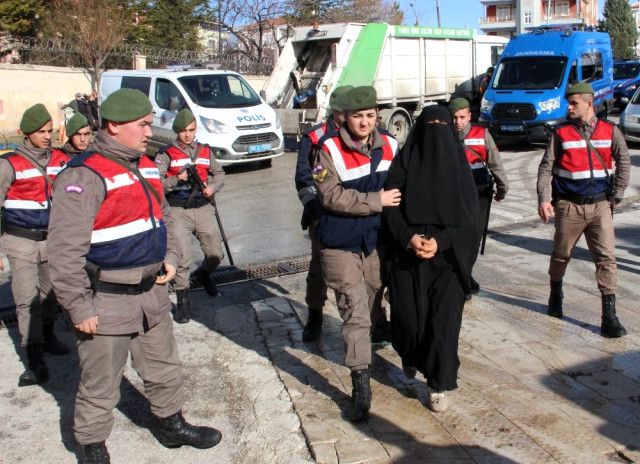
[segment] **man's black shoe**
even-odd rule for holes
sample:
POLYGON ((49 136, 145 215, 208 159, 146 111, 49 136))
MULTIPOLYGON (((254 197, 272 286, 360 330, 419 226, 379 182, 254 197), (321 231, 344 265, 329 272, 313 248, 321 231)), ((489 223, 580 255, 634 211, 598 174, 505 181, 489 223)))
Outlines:
POLYGON ((186 422, 181 412, 179 412, 166 418, 159 418, 159 427, 157 431, 159 440, 163 445, 169 448, 179 447, 185 445, 201 449, 211 448, 220 442, 222 435, 220 431, 210 427, 198 426, 194 426, 186 422))
POLYGON ((615 295, 602 295, 602 315, 601 332, 602 336, 609 338, 618 338, 627 335, 627 331, 621 324, 616 314, 616 300, 615 295))
POLYGON ((323 315, 321 309, 309 309, 309 313, 307 322, 303 329, 302 336, 302 340, 305 342, 309 342, 317 340, 320 336, 322 332, 323 315))
POLYGON ((351 371, 352 384, 353 386, 351 402, 352 408, 348 416, 349 420, 355 422, 368 421, 372 395, 370 385, 370 377, 369 368, 355 371, 351 371))
POLYGON ((478 282, 472 277, 474 276, 470 276, 469 283, 470 288, 472 292, 477 292, 480 290, 480 286, 478 282))
POLYGON ((174 317, 174 321, 180 324, 188 323, 190 320, 190 303, 188 297, 188 290, 176 290, 177 304, 177 308, 174 317))
POLYGON ((35 385, 45 382, 49 379, 49 375, 47 367, 45 363, 43 352, 43 344, 31 344, 26 346, 27 356, 27 363, 28 369, 20 376, 18 385, 19 387, 35 385))
POLYGON ((195 281, 203 287, 207 293, 211 296, 217 296, 219 292, 215 284, 211 279, 210 272, 205 270, 199 267, 194 274, 195 281))
POLYGON ((563 318, 563 298, 562 281, 557 282, 551 281, 550 286, 551 290, 548 303, 548 315, 552 317, 559 318, 563 318))
POLYGON ((110 464, 110 456, 107 449, 104 441, 85 445, 82 446, 83 452, 83 464, 110 464))

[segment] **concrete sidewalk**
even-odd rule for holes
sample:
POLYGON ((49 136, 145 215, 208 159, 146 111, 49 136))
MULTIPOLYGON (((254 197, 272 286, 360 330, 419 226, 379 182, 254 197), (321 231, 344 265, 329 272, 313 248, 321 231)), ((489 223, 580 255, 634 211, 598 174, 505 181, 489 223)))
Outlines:
MULTIPOLYGON (((222 295, 211 300, 203 291, 192 292, 193 321, 176 327, 188 396, 184 415, 194 423, 211 425, 223 430, 223 442, 211 450, 164 449, 152 435, 153 421, 137 375, 127 368, 113 433, 107 443, 114 463, 316 463, 581 463, 640 462, 640 324, 638 275, 640 271, 640 218, 636 207, 616 214, 619 273, 618 314, 630 335, 612 341, 599 335, 600 305, 591 262, 583 242, 579 243, 566 278, 564 320, 547 317, 548 277, 546 273, 553 226, 528 222, 495 229, 473 273, 483 288, 465 307, 460 346, 459 389, 448 394, 450 409, 436 414, 427 410, 424 378, 406 379, 391 346, 375 349, 372 370, 373 404, 369 423, 351 424, 343 419, 351 391, 349 372, 342 364, 343 351, 338 314, 332 299, 327 306, 323 336, 317 343, 304 344, 300 337, 307 310, 304 305, 305 273, 220 287, 222 295)), ((47 358, 53 378, 40 387, 17 388, 17 379, 24 368, 17 355, 17 328, 0 329, 0 354, 4 371, 0 381, 0 463, 78 463, 72 429, 74 396, 77 385, 77 357, 47 358)), ((59 320, 63 340, 71 345, 71 335, 59 320)))

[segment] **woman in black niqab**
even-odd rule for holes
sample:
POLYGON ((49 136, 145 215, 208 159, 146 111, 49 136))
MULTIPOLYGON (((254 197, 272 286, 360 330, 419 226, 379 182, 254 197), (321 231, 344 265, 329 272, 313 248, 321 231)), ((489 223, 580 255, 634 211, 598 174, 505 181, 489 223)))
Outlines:
POLYGON ((457 388, 458 354, 458 340, 469 277, 478 242, 477 225, 478 204, 476 187, 462 146, 455 134, 449 110, 434 104, 425 108, 417 120, 408 141, 392 162, 384 189, 400 188, 402 195, 401 206, 384 208, 384 216, 389 235, 388 248, 390 255, 389 289, 394 349, 400 354, 406 375, 415 374, 416 369, 425 376, 429 390, 429 407, 436 412, 447 408, 443 392, 457 388))

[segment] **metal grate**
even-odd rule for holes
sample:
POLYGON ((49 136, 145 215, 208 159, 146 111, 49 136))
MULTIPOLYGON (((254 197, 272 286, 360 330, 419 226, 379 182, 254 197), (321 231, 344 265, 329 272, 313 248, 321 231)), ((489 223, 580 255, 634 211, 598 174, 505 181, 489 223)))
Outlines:
MULTIPOLYGON (((236 283, 251 281, 298 273, 307 271, 309 266, 309 260, 300 260, 296 261, 287 261, 276 263, 272 263, 262 266, 243 269, 231 268, 227 267, 212 273, 212 280, 218 286, 230 285, 236 283)), ((17 316, 15 310, 15 305, 0 308, 0 329, 17 325, 17 316)), ((190 290, 194 291, 203 289, 202 285, 192 279, 190 282, 190 290)), ((59 307, 58 312, 61 312, 59 307)))

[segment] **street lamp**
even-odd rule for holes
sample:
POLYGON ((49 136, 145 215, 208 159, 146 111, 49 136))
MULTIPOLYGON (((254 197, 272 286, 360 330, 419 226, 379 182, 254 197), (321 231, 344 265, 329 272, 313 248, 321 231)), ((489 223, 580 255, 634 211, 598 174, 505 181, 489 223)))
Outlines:
POLYGON ((413 3, 409 3, 409 5, 414 15, 415 21, 415 26, 419 26, 418 19, 418 17, 414 8, 414 7, 413 3))

